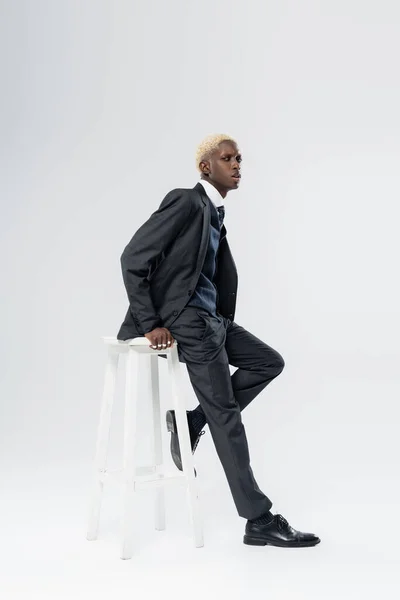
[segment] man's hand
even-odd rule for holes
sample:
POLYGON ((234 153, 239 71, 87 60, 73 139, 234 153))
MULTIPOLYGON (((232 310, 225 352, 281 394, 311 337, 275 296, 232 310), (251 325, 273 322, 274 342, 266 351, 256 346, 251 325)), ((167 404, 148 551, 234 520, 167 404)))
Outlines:
POLYGON ((172 348, 174 343, 174 339, 168 329, 163 327, 158 327, 143 335, 151 342, 150 347, 154 349, 161 349, 172 348))

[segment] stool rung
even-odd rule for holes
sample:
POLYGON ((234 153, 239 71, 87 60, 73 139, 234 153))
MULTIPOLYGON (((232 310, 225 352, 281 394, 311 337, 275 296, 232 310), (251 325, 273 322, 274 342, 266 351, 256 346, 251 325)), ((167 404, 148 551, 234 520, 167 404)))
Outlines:
MULTIPOLYGON (((179 481, 182 482, 187 482, 183 472, 176 474, 163 473, 160 466, 150 466, 148 467, 140 467, 136 469, 135 482, 135 488, 138 488, 150 485, 154 486, 167 484, 179 481)), ((100 481, 104 482, 110 479, 115 479, 120 483, 125 483, 124 473, 123 469, 119 469, 115 470, 100 471, 98 475, 100 481)))

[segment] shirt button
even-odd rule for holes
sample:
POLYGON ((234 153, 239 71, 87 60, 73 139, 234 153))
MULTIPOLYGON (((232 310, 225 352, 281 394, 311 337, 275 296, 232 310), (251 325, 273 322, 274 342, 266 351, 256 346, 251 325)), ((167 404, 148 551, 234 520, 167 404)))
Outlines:
POLYGON ((188 290, 188 295, 190 296, 192 294, 192 290, 188 290))
POLYGON ((173 313, 173 314, 175 317, 178 313, 178 311, 174 310, 173 313))

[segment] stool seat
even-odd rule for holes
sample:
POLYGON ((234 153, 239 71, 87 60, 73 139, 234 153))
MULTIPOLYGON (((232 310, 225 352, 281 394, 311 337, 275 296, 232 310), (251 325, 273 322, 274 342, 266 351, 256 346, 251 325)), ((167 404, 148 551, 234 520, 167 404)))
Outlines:
POLYGON ((184 397, 181 391, 181 375, 176 340, 173 347, 157 350, 150 347, 150 342, 144 336, 124 341, 119 340, 115 337, 102 337, 107 349, 103 392, 95 453, 94 478, 87 536, 87 540, 95 540, 98 536, 99 524, 104 483, 110 480, 118 480, 124 485, 124 504, 121 536, 122 538, 121 559, 129 559, 133 556, 134 493, 142 489, 155 488, 155 525, 157 530, 165 530, 165 504, 164 487, 171 484, 185 484, 187 488, 188 507, 191 519, 195 546, 200 548, 204 545, 197 480, 195 474, 184 397), (168 370, 180 444, 183 471, 167 472, 164 464, 162 443, 160 401, 159 370, 158 355, 168 358, 168 370), (124 438, 123 465, 121 469, 112 471, 107 470, 107 461, 112 414, 119 364, 119 357, 123 354, 127 354, 124 407, 124 438), (139 378, 148 378, 151 397, 153 424, 153 460, 151 465, 137 465, 135 458, 135 438, 139 429, 136 422, 139 378), (139 369, 139 359, 144 354, 148 369, 139 369))
MULTIPOLYGON (((103 342, 108 346, 112 346, 118 348, 122 352, 127 351, 123 349, 130 346, 134 346, 140 352, 146 352, 152 354, 158 353, 162 351, 164 353, 169 348, 159 351, 154 349, 150 347, 150 343, 148 339, 144 337, 139 337, 131 339, 125 340, 127 341, 120 340, 115 337, 103 337, 103 342)), ((179 344, 174 340, 174 346, 179 344)))

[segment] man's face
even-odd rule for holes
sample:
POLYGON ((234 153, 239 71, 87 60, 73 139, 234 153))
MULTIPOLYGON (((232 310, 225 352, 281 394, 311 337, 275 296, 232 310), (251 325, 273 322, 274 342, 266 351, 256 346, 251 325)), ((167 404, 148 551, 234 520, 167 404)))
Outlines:
POLYGON ((229 190, 238 189, 240 182, 240 171, 242 158, 237 146, 235 143, 228 141, 223 141, 209 158, 201 163, 202 172, 206 175, 206 179, 211 183, 225 196, 229 190))

